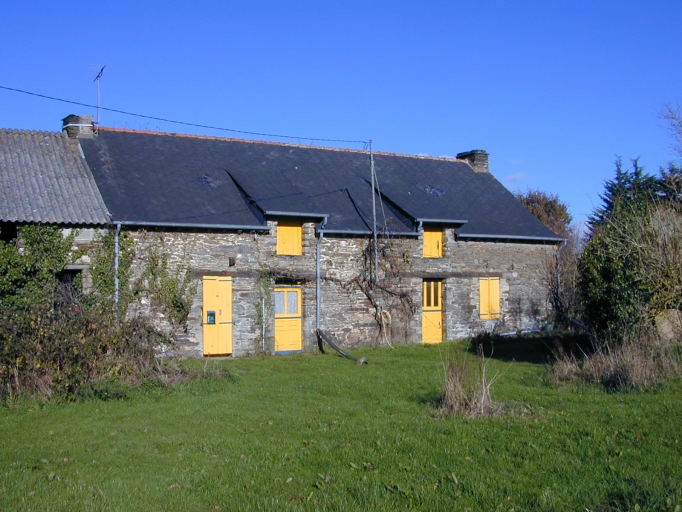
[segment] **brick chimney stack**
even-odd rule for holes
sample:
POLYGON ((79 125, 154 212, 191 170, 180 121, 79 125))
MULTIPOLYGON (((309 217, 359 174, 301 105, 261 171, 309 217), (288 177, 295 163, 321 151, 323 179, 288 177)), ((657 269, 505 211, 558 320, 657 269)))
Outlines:
POLYGON ((484 150, 473 150, 465 152, 459 153, 456 156, 457 159, 463 160, 467 160, 470 164, 475 172, 484 172, 489 173, 489 169, 488 160, 489 154, 484 150))
POLYGON ((63 125, 61 130, 66 133, 69 138, 94 138, 94 129, 92 117, 91 115, 84 115, 80 116, 74 115, 69 115, 62 120, 63 125))

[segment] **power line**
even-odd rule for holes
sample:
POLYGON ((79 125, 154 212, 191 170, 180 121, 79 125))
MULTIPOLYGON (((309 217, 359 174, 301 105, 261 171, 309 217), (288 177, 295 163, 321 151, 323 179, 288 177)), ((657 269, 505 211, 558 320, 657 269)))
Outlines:
MULTIPOLYGON (((147 119, 194 127, 223 131, 248 135, 277 138, 293 139, 326 142, 336 142, 360 144, 367 144, 367 141, 357 140, 333 139, 302 137, 286 135, 271 134, 245 131, 186 122, 150 116, 104 107, 98 107, 102 110, 147 119)), ((26 94, 28 95, 65 103, 75 105, 91 108, 98 108, 97 106, 84 103, 67 100, 0 85, 0 89, 26 94)))

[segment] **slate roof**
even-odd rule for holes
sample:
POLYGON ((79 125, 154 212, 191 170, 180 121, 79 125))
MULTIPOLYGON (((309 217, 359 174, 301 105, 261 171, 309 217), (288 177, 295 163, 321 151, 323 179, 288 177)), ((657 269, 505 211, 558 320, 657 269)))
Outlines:
POLYGON ((0 129, 0 220, 7 222, 25 222, 88 225, 109 224, 107 210, 90 171, 79 149, 78 142, 67 138, 60 133, 4 129, 0 129))
MULTIPOLYGON (((265 228, 267 218, 285 214, 307 217, 320 223, 326 217, 325 232, 370 234, 372 205, 369 152, 286 144, 101 128, 96 139, 80 139, 85 156, 114 222, 151 225, 237 227, 245 229, 265 228)), ((469 238, 518 239, 558 241, 559 237, 547 228, 513 197, 491 174, 474 172, 468 163, 461 160, 375 153, 375 167, 382 195, 376 194, 378 225, 396 234, 416 234, 420 222, 457 226, 460 237, 469 238)))

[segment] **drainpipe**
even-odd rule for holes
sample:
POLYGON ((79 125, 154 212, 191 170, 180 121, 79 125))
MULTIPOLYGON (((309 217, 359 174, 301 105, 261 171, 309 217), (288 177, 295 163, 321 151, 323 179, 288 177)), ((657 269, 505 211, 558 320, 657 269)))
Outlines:
POLYGON ((116 227, 114 246, 115 253, 114 268, 114 292, 115 314, 116 323, 118 324, 119 318, 118 306, 119 298, 119 279, 118 275, 119 267, 119 239, 121 224, 117 222, 116 227))
POLYGON ((265 351, 265 318, 266 312, 265 301, 265 297, 262 297, 261 302, 261 313, 262 321, 261 330, 262 336, 261 343, 261 347, 263 354, 265 351))
POLYGON ((320 331, 321 303, 321 245, 324 234, 324 229, 327 220, 326 216, 318 228, 318 237, 316 251, 316 329, 320 331))

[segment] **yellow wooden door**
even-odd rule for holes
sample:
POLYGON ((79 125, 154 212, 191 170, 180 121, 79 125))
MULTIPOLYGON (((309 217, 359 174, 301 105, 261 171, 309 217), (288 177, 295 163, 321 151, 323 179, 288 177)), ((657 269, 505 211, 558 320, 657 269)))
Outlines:
POLYGON ((282 353, 302 350, 302 340, 301 287, 295 286, 276 286, 274 292, 275 340, 275 352, 282 353))
POLYGON ((233 341, 232 294, 233 279, 229 277, 206 276, 202 277, 203 294, 202 328, 203 340, 203 352, 204 356, 229 355, 233 350, 233 341))
POLYGON ((441 343, 443 340, 443 328, 442 323, 443 319, 442 298, 442 281, 433 279, 423 279, 422 302, 422 343, 429 344, 441 343))

